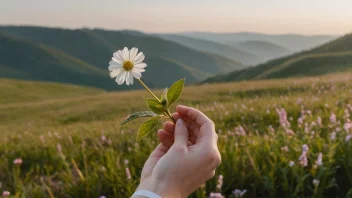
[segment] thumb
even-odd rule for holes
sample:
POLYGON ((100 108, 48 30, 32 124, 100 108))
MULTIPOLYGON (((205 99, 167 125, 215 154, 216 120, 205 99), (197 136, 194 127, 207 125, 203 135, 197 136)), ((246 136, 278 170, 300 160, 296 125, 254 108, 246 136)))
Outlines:
POLYGON ((189 134, 187 127, 184 121, 180 118, 178 118, 176 123, 175 130, 174 135, 175 133, 175 145, 178 145, 187 146, 189 134))

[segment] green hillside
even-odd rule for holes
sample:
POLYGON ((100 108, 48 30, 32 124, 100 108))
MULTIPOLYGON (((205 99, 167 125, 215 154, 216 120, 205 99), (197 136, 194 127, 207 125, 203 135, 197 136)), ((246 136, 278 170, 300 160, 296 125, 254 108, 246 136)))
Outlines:
POLYGON ((263 62, 272 59, 281 57, 287 55, 291 53, 291 51, 285 48, 270 42, 266 41, 255 40, 252 40, 248 41, 244 41, 239 43, 235 43, 231 45, 246 52, 253 54, 257 57, 260 57, 261 61, 259 62, 263 62))
POLYGON ((64 98, 68 98, 83 97, 87 95, 100 94, 105 92, 99 89, 73 85, 68 85, 56 83, 43 82, 27 81, 18 80, 10 79, 0 79, 0 104, 7 104, 23 102, 36 102, 42 100, 57 99, 64 98))
POLYGON ((211 41, 193 38, 174 34, 158 34, 157 36, 161 37, 161 38, 175 42, 193 49, 204 52, 216 54, 222 56, 223 56, 234 61, 238 61, 248 65, 251 65, 256 64, 262 61, 262 58, 258 57, 255 55, 245 51, 243 51, 239 48, 232 47, 228 45, 215 42, 211 41))
POLYGON ((346 71, 352 69, 352 34, 349 34, 338 39, 309 51, 306 51, 282 58, 266 62, 257 66, 239 71, 235 71, 228 74, 216 76, 208 79, 204 82, 216 82, 233 81, 257 79, 276 78, 282 78, 296 76, 305 76, 318 75, 328 73, 346 71))
POLYGON ((108 78, 108 73, 104 70, 96 67, 54 48, 52 48, 43 44, 37 44, 27 40, 4 34, 0 34, 0 77, 15 78, 30 80, 36 80, 79 84, 91 86, 103 87, 111 90, 115 85, 108 78))
MULTIPOLYGON (((80 29, 76 30, 72 30, 52 28, 2 26, 0 31, 10 34, 14 37, 22 38, 31 41, 32 45, 37 45, 40 43, 53 50, 58 50, 65 54, 75 58, 75 60, 86 63, 99 71, 105 72, 104 80, 102 79, 89 80, 89 84, 80 82, 82 78, 70 72, 65 72, 64 75, 71 75, 75 77, 75 80, 59 81, 85 85, 91 85, 106 89, 126 89, 128 86, 117 86, 115 82, 108 77, 108 63, 113 52, 126 46, 130 48, 134 46, 138 47, 146 56, 147 70, 143 75, 143 79, 151 84, 151 87, 164 87, 169 85, 176 79, 187 77, 187 83, 193 83, 198 82, 212 75, 245 68, 242 64, 214 54, 203 53, 186 47, 173 42, 164 40, 157 37, 147 35, 139 32, 129 31, 113 31, 80 29), (105 81, 110 81, 106 85, 105 81), (164 75, 168 73, 173 75, 164 75)), ((12 61, 12 65, 0 63, 6 66, 7 74, 1 77, 5 77, 36 80, 47 80, 56 81, 55 78, 43 76, 29 78, 25 76, 27 71, 22 74, 24 67, 28 68, 39 67, 47 67, 48 64, 41 62, 41 64, 33 64, 29 67, 22 64, 23 67, 16 65, 15 61, 12 61), (15 67, 20 69, 14 69, 15 67)), ((66 63, 67 67, 75 67, 76 64, 66 63)), ((15 56, 15 50, 12 50, 8 55, 15 56)), ((139 88, 138 84, 127 88, 139 88)), ((0 50, 8 50, 0 45, 0 50)), ((24 55, 22 59, 26 59, 26 54, 22 54, 24 55)))

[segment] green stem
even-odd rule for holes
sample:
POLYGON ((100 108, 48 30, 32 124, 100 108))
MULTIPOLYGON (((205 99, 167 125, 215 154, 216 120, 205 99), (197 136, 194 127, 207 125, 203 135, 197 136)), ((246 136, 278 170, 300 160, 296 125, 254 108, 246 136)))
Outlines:
POLYGON ((175 125, 176 123, 176 121, 172 116, 169 110, 166 110, 166 112, 168 116, 175 125))
POLYGON ((160 103, 161 102, 159 98, 152 92, 142 80, 138 79, 137 79, 140 83, 153 97, 160 103))
MULTIPOLYGON (((140 83, 153 97, 160 103, 161 103, 161 100, 153 93, 141 79, 137 79, 140 83)), ((172 116, 168 109, 165 108, 165 112, 166 114, 173 123, 175 124, 176 122, 172 116)))

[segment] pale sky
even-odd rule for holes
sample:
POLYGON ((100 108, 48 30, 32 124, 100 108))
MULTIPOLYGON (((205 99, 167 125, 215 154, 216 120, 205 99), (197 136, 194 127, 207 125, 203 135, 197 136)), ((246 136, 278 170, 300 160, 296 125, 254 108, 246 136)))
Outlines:
POLYGON ((249 31, 275 34, 290 33, 313 34, 343 34, 352 32, 352 0, 235 0, 99 0, 0 0, 0 25, 29 25, 50 26, 72 28, 79 28, 83 27, 113 29, 131 29, 149 32, 171 32, 194 31, 228 32, 249 31))

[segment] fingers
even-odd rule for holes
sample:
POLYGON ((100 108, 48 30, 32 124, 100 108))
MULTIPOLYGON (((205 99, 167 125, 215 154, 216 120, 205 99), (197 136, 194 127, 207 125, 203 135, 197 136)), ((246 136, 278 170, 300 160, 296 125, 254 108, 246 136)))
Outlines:
MULTIPOLYGON (((217 140, 217 135, 215 132, 215 126, 213 122, 204 114, 198 110, 197 110, 193 108, 180 105, 176 107, 176 109, 182 119, 187 119, 191 120, 197 124, 190 125, 189 128, 193 133, 194 136, 196 136, 196 143, 205 142, 206 144, 204 145, 208 145, 211 141, 212 144, 216 144, 217 140)), ((194 139, 190 140, 194 142, 194 139)))
POLYGON ((162 156, 164 156, 169 149, 169 147, 168 147, 162 143, 160 143, 151 154, 147 160, 143 168, 141 176, 142 179, 148 175, 150 175, 152 171, 156 164, 162 156))
POLYGON ((172 122, 168 121, 164 123, 163 128, 165 131, 167 133, 172 136, 173 136, 174 132, 175 126, 172 122))
POLYGON ((159 130, 158 131, 158 137, 161 143, 165 145, 168 148, 170 148, 172 145, 174 141, 173 138, 174 137, 168 134, 167 133, 165 130, 161 129, 159 130))
POLYGON ((193 121, 194 121, 199 125, 201 126, 207 123, 213 123, 207 116, 198 110, 190 107, 180 105, 176 107, 176 111, 180 114, 181 118, 183 116, 185 116, 193 121))
POLYGON ((185 123, 182 119, 178 119, 176 123, 174 135, 175 137, 175 141, 174 145, 182 147, 187 147, 188 140, 189 134, 187 127, 185 123))
POLYGON ((176 112, 172 114, 172 117, 176 120, 181 117, 180 116, 177 112, 176 112))

